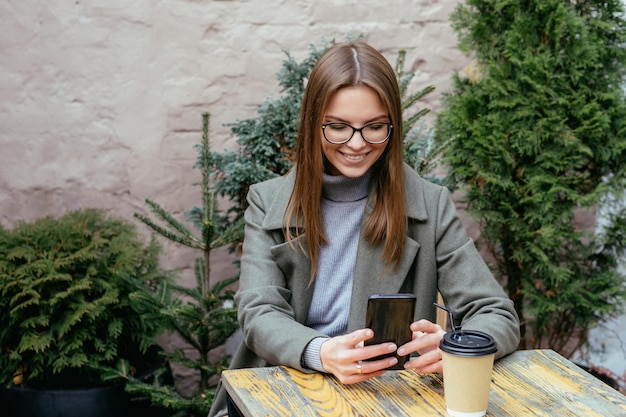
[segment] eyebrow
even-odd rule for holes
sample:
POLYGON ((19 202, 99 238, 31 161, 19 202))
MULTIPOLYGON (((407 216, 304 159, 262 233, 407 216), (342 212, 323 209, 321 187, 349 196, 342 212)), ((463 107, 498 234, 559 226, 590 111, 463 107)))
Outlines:
MULTIPOLYGON (((379 121, 383 121, 380 119, 386 119, 388 123, 390 120, 390 118, 388 114, 383 114, 370 119, 366 121, 365 121, 364 125, 369 123, 379 121)), ((330 119, 336 121, 344 122, 345 123, 349 124, 351 123, 347 120, 337 116, 331 115, 325 115, 323 120, 326 120, 330 119)))

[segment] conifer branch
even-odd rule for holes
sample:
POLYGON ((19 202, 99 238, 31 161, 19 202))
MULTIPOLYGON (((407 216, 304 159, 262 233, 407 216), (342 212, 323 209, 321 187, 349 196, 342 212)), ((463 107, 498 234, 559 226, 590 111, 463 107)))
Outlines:
POLYGON ((191 248, 197 248, 201 249, 203 244, 190 230, 172 216, 158 204, 150 199, 146 199, 145 201, 155 215, 164 223, 166 227, 160 226, 149 218, 139 213, 135 213, 134 216, 150 227, 154 231, 172 241, 191 248))
MULTIPOLYGON (((402 109, 405 110, 412 106, 428 94, 434 91, 436 87, 434 85, 430 85, 415 93, 411 95, 406 99, 402 101, 402 109)), ((431 110, 426 108, 423 109, 415 115, 411 116, 409 119, 413 118, 416 120, 420 118, 431 110), (416 115, 420 114, 420 116, 416 115)))

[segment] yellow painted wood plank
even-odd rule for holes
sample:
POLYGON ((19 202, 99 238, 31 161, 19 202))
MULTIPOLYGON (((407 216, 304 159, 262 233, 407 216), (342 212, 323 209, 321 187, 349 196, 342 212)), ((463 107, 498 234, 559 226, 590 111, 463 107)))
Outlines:
MULTIPOLYGON (((443 386, 444 382, 439 374, 419 374, 413 371, 391 371, 379 377, 353 385, 343 385, 333 377, 316 373, 309 374, 283 367, 262 368, 225 371, 222 376, 225 386, 244 414, 250 417, 359 416, 370 417, 411 416, 446 416, 443 386)), ((519 351, 497 362, 494 368, 487 416, 510 417, 532 416, 589 417, 626 416, 626 397, 585 372, 553 351, 543 350, 539 351, 519 351)))
POLYGON ((492 383, 488 415, 524 416, 536 415, 572 417, 585 416, 593 417, 622 416, 626 415, 623 407, 626 407, 626 398, 618 392, 595 378, 554 352, 549 350, 516 352, 514 356, 504 359, 496 364, 492 383))
POLYGON ((221 375, 224 385, 228 392, 235 393, 230 395, 245 416, 295 416, 306 416, 317 415, 314 409, 309 404, 307 399, 301 395, 298 386, 289 381, 286 368, 277 367, 259 369, 254 372, 247 370, 240 370, 226 371, 221 375))

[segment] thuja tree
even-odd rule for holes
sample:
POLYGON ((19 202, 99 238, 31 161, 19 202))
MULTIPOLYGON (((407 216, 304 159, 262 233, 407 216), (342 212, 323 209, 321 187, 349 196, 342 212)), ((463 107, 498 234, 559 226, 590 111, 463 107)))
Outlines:
POLYGON ((624 277, 615 269, 618 256, 624 256, 626 215, 623 205, 614 207, 608 223, 600 234, 575 228, 574 213, 622 201, 625 187, 626 135, 626 107, 623 86, 626 58, 626 30, 621 2, 617 0, 591 1, 545 0, 467 0, 456 8, 451 17, 462 51, 473 54, 475 60, 465 76, 454 75, 454 92, 444 95, 443 108, 436 121, 436 141, 451 141, 444 157, 450 183, 464 187, 470 213, 483 225, 482 240, 495 260, 494 267, 514 302, 521 319, 522 347, 550 347, 568 356, 586 341, 587 328, 622 309, 625 295, 624 277))
MULTIPOLYGON (((233 204, 226 222, 240 222, 244 211, 247 206, 246 197, 249 185, 284 174, 290 169, 293 163, 292 153, 295 151, 297 127, 301 102, 304 92, 306 79, 315 63, 324 51, 332 42, 322 42, 322 46, 311 45, 310 55, 299 63, 288 53, 277 76, 282 96, 269 99, 259 106, 257 117, 238 121, 230 125, 232 134, 237 137, 238 150, 212 154, 220 173, 215 189, 223 196, 227 196, 233 204)), ((434 144, 434 133, 432 129, 428 129, 421 118, 430 111, 426 108, 417 108, 421 98, 435 89, 433 85, 427 86, 419 91, 410 93, 408 89, 415 73, 403 71, 406 51, 400 50, 396 59, 395 68, 401 91, 405 116, 403 124, 405 161, 424 175, 428 175, 437 165, 437 157, 441 147, 434 144)), ((442 180, 433 176, 428 176, 430 180, 437 182, 442 180)))

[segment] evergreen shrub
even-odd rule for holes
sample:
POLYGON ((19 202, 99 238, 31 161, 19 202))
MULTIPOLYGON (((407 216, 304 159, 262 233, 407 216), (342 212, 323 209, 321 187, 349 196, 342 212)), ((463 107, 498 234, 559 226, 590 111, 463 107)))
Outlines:
POLYGON ((134 225, 108 215, 104 210, 82 209, 57 218, 47 217, 31 222, 20 222, 11 229, 0 229, 0 384, 39 388, 71 388, 95 386, 101 383, 101 367, 116 367, 131 373, 130 366, 137 367, 139 358, 152 346, 156 344, 154 339, 161 331, 160 322, 145 320, 150 311, 131 300, 134 289, 121 275, 131 275, 148 284, 160 280, 159 261, 160 247, 155 240, 145 245, 138 235, 134 225))
POLYGON ((626 71, 626 27, 621 0, 593 1, 538 0, 467 0, 456 8, 452 16, 453 26, 459 36, 461 49, 476 58, 464 73, 455 75, 453 92, 444 95, 443 108, 435 124, 437 141, 450 141, 443 157, 450 184, 462 188, 466 195, 469 211, 482 225, 482 243, 494 259, 494 269, 513 300, 522 324, 522 348, 553 348, 568 357, 586 341, 587 329, 622 310, 626 295, 625 278, 616 267, 625 250, 626 210, 623 205, 626 182, 626 105, 623 88, 626 71), (610 207, 610 215, 606 226, 597 232, 576 228, 575 213, 610 207))

